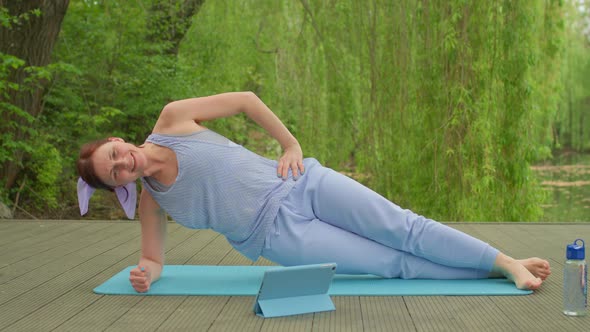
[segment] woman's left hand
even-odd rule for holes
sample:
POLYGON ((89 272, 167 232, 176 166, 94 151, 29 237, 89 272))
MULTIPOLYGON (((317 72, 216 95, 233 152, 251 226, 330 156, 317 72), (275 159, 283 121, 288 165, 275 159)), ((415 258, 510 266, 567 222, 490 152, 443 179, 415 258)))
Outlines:
POLYGON ((303 159, 302 150, 298 143, 290 146, 284 149, 284 154, 279 160, 277 171, 277 176, 280 177, 284 180, 286 180, 288 176, 288 170, 291 169, 293 175, 293 179, 296 180, 298 179, 300 175, 304 173, 304 166, 302 160, 303 159))

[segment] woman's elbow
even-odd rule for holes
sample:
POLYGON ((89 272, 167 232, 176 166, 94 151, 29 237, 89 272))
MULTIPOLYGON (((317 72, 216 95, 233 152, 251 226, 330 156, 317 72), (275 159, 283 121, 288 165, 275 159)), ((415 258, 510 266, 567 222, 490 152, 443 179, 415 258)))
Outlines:
POLYGON ((178 101, 174 101, 167 103, 162 109, 160 113, 163 114, 170 113, 174 111, 177 107, 177 105, 178 101))
POLYGON ((249 99, 259 99, 258 97, 254 92, 250 91, 244 91, 240 93, 246 98, 249 99))
POLYGON ((246 112, 249 109, 255 108, 261 101, 261 100, 254 92, 250 91, 243 91, 245 92, 240 92, 243 102, 242 103, 242 112, 246 112))
POLYGON ((176 101, 172 101, 165 105, 160 112, 160 114, 158 118, 158 122, 163 125, 167 125, 175 121, 177 118, 180 112, 178 111, 179 107, 178 102, 176 101))

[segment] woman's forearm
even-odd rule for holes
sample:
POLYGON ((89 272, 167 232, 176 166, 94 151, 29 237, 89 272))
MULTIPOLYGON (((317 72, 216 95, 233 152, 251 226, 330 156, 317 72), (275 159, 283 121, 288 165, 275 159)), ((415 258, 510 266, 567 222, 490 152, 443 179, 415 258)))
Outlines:
POLYGON ((162 264, 161 264, 146 257, 141 257, 139 261, 138 265, 141 269, 141 267, 147 268, 147 272, 148 270, 150 274, 150 282, 153 283, 159 279, 163 268, 162 264))
POLYGON ((269 133, 273 138, 277 140, 284 150, 293 145, 299 145, 299 143, 277 116, 265 105, 263 101, 254 94, 253 93, 244 111, 245 114, 269 133))

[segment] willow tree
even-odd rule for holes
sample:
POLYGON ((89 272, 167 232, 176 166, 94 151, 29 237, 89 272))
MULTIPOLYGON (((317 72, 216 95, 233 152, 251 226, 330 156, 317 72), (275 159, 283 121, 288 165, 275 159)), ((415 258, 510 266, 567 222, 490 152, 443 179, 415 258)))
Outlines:
MULTIPOLYGON (((378 93, 380 111, 369 124, 369 140, 376 143, 362 155, 363 167, 372 173, 386 176, 384 181, 379 176, 373 183, 377 189, 405 205, 440 219, 451 220, 528 220, 537 218, 541 212, 539 205, 543 197, 529 169, 541 146, 536 136, 539 116, 535 101, 532 92, 542 80, 535 75, 536 66, 546 66, 540 61, 539 40, 545 11, 560 4, 556 1, 548 2, 547 9, 534 2, 473 2, 460 0, 444 2, 422 2, 404 1, 394 7, 384 6, 370 12, 381 22, 389 18, 395 35, 377 34, 377 38, 367 42, 381 44, 380 53, 393 61, 376 64, 380 73, 391 84, 381 84, 378 93), (385 155, 381 160, 375 155, 385 155)), ((370 24, 365 24, 365 29, 371 30, 370 24)))
POLYGON ((590 100, 590 55, 590 9, 588 5, 581 5, 584 1, 573 1, 567 1, 567 21, 563 23, 567 32, 563 42, 564 46, 562 64, 564 69, 558 83, 563 84, 562 95, 559 106, 561 111, 556 116, 553 124, 554 144, 556 149, 571 149, 581 151, 590 151, 590 100))
POLYGON ((220 1, 206 3, 197 16, 199 22, 181 47, 181 63, 196 65, 196 78, 189 81, 195 92, 205 94, 251 87, 278 113, 300 140, 306 153, 339 170, 354 170, 361 180, 392 200, 426 215, 445 220, 529 220, 539 218, 542 193, 529 169, 530 162, 549 154, 545 138, 549 136, 549 120, 555 112, 559 91, 554 78, 559 76, 562 3, 558 1, 532 2, 480 2, 461 0, 441 2, 415 1, 336 1, 302 0, 290 2, 264 1, 220 1))

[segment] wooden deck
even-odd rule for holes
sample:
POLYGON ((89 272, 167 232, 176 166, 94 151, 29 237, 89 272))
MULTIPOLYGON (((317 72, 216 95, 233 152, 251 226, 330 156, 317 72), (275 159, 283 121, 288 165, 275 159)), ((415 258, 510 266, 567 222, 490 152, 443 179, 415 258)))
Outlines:
MULTIPOLYGON (((565 246, 577 237, 585 237, 590 244, 590 223, 566 224, 498 223, 452 223, 448 225, 482 239, 514 257, 540 256, 551 260, 553 274, 539 290, 529 296, 433 297, 333 297, 337 310, 332 312, 271 319, 259 318, 252 313, 253 297, 210 297, 182 296, 160 297, 126 296, 103 296, 94 294, 91 290, 125 267, 137 263, 139 251, 139 226, 137 222, 117 221, 0 221, 0 331, 308 331, 585 331, 590 331, 590 316, 570 318, 562 315, 562 270, 565 246)), ((223 237, 211 231, 192 231, 170 222, 168 229, 166 264, 247 265, 252 263, 232 249, 223 237)), ((267 265, 271 263, 262 259, 255 264, 267 265)))

